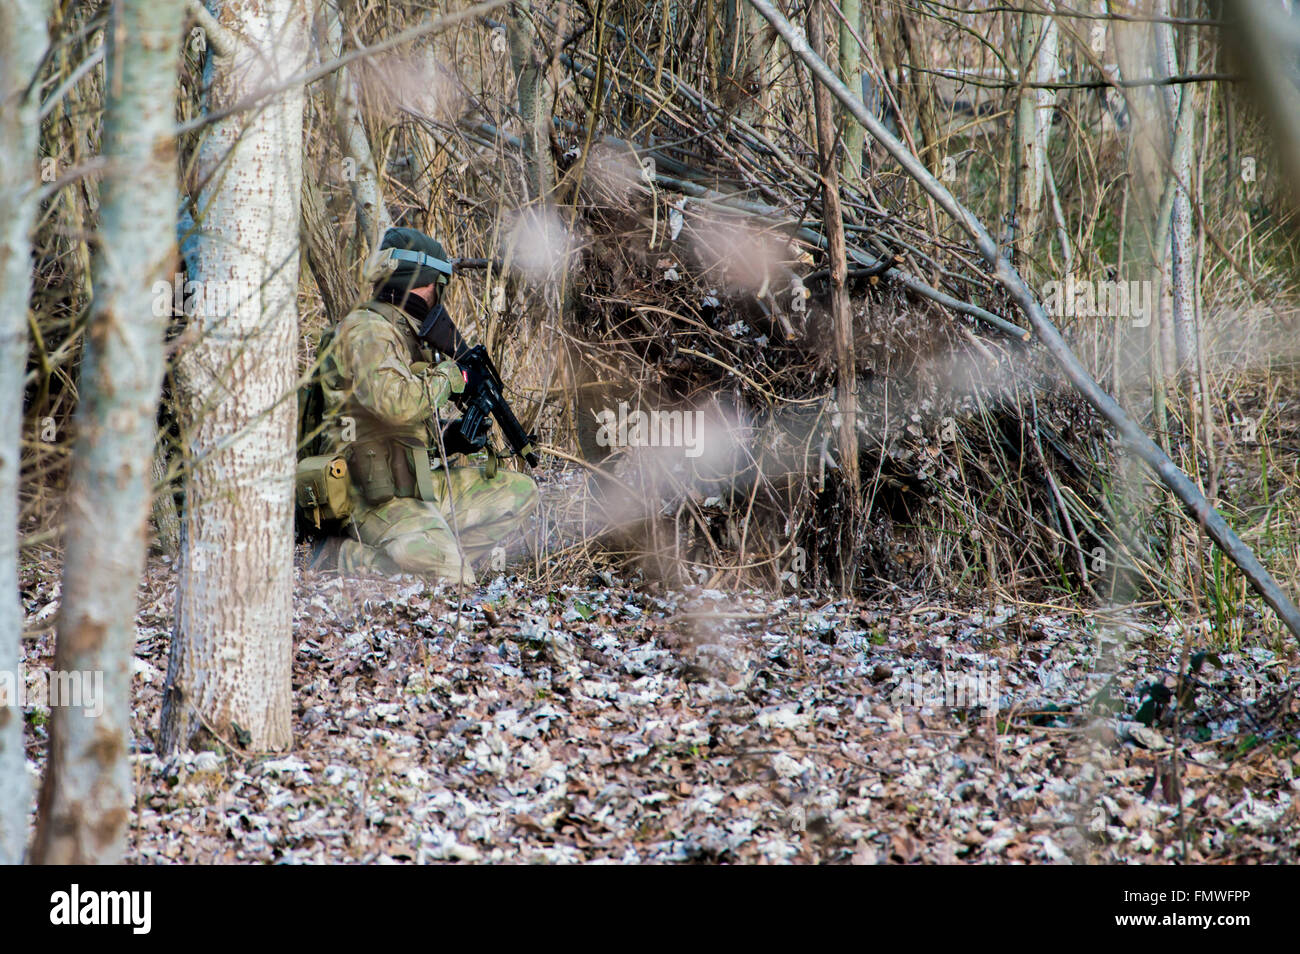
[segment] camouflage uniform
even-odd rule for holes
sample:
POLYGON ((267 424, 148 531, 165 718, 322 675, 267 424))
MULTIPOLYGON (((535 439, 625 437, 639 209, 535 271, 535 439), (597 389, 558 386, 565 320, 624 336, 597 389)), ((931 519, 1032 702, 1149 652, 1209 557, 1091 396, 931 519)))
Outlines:
POLYGON ((429 368, 430 353, 421 344, 410 316, 392 304, 373 301, 346 315, 322 350, 321 373, 325 424, 323 453, 340 453, 348 460, 352 501, 351 526, 340 550, 338 569, 348 571, 408 572, 474 582, 472 565, 533 512, 538 500, 536 485, 527 475, 502 469, 489 478, 484 467, 457 467, 446 471, 429 469, 430 426, 452 393, 464 389, 463 375, 452 361, 429 368))

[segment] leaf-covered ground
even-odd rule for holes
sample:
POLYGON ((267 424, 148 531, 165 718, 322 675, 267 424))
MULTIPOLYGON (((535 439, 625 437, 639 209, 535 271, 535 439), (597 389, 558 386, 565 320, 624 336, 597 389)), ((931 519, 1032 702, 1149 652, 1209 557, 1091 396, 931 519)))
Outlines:
MULTIPOLYGON (((153 752, 171 623, 175 575, 155 562, 141 590, 134 701, 137 805, 128 852, 138 862, 1137 862, 1194 861, 1295 862, 1300 790, 1294 686, 1298 659, 1259 647, 1201 657, 1181 711, 1177 703, 1182 637, 1173 628, 1003 607, 959 610, 904 597, 868 604, 699 590, 655 595, 609 577, 545 593, 505 576, 465 594, 415 581, 339 580, 302 573, 296 605, 294 750, 273 756, 208 751, 165 762, 153 752)), ((25 573, 28 670, 52 666, 56 578, 34 564, 25 573)), ((46 710, 29 709, 31 771, 43 768, 46 710)))

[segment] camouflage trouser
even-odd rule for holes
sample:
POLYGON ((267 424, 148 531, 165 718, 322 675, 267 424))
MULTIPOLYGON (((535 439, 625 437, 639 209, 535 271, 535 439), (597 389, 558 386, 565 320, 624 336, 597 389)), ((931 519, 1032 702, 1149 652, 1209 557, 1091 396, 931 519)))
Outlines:
POLYGON ((506 534, 520 525, 538 505, 538 491, 532 479, 523 474, 502 469, 489 480, 482 467, 462 467, 432 472, 436 503, 401 496, 374 506, 364 505, 353 511, 353 527, 340 549, 338 567, 342 572, 366 570, 389 574, 406 572, 471 583, 476 582, 471 564, 488 554, 506 534), (452 532, 453 506, 457 535, 452 532))

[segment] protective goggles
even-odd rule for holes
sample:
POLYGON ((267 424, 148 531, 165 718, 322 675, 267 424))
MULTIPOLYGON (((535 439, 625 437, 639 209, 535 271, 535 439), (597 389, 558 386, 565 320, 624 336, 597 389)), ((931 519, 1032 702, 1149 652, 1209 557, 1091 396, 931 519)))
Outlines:
POLYGON ((453 263, 420 251, 396 248, 391 248, 387 250, 390 260, 397 261, 411 262, 419 266, 429 267, 440 273, 437 284, 446 285, 454 270, 453 263))

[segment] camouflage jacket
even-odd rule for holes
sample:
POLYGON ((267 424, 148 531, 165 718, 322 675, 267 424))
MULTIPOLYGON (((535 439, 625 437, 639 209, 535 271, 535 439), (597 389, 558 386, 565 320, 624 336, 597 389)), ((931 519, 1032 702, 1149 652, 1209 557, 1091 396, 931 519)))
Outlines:
MULTIPOLYGON (((451 388, 444 375, 432 372, 430 353, 418 339, 412 318, 392 304, 371 301, 348 314, 321 345, 320 378, 323 400, 324 441, 321 453, 344 455, 357 466, 365 453, 375 454, 384 446, 383 456, 395 460, 395 445, 410 449, 429 446, 428 423, 449 399, 451 388)), ((398 473, 399 497, 406 479, 398 473)))

